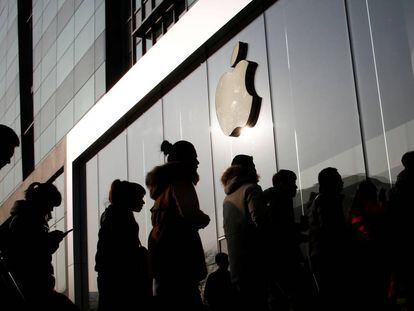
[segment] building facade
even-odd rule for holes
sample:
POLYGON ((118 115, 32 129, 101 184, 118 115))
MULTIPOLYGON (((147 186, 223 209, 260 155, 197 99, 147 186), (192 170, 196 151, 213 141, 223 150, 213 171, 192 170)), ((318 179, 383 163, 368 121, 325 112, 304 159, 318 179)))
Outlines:
MULTIPOLYGON (((75 229, 54 258, 58 291, 65 292, 80 305, 93 310, 97 297, 96 274, 93 270, 100 216, 108 203, 109 186, 115 178, 125 179, 143 184, 147 172, 164 161, 159 146, 164 139, 174 142, 183 139, 193 142, 198 152, 200 181, 197 187, 201 208, 211 217, 211 224, 200 233, 209 265, 218 249, 226 249, 222 213, 223 189, 219 179, 234 155, 241 153, 253 155, 263 188, 271 187, 271 177, 279 169, 290 169, 298 175, 297 215, 304 213, 310 192, 317 190, 317 173, 326 166, 337 167, 345 182, 345 192, 350 199, 358 182, 369 176, 385 187, 393 182, 401 168, 400 160, 403 153, 414 148, 414 3, 409 0, 320 0, 310 1, 290 0, 268 1, 263 0, 131 1, 127 8, 116 5, 117 1, 75 0, 58 1, 34 0, 32 4, 32 121, 25 129, 22 125, 23 90, 19 64, 20 49, 18 19, 20 8, 15 0, 2 0, 0 8, 0 108, 0 122, 13 127, 22 137, 33 130, 33 170, 23 168, 23 151, 17 149, 12 163, 1 170, 1 217, 5 218, 14 200, 18 199, 29 182, 35 180, 53 180, 65 195, 64 207, 56 210, 52 226, 75 229), (247 61, 257 63, 257 68, 247 78, 261 99, 260 112, 254 126, 242 129, 239 137, 226 136, 221 129, 216 110, 219 80, 227 72, 233 72, 231 57, 237 42, 247 43, 247 61), (121 18, 114 20, 113 13, 118 12, 121 18)), ((151 227, 150 216, 151 201, 148 195, 144 209, 137 217, 140 227, 140 239, 145 244, 151 227)))

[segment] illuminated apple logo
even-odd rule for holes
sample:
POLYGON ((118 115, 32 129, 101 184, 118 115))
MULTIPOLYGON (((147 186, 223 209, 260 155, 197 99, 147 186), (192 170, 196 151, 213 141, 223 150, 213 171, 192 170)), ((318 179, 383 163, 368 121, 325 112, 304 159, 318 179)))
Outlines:
POLYGON ((220 79, 216 91, 215 101, 217 117, 221 128, 224 133, 229 136, 239 136, 242 128, 247 126, 251 127, 255 125, 259 115, 261 103, 261 98, 257 94, 254 87, 254 75, 257 67, 257 63, 245 60, 247 53, 247 43, 238 42, 233 51, 231 59, 231 66, 235 68, 231 72, 226 72, 220 79))

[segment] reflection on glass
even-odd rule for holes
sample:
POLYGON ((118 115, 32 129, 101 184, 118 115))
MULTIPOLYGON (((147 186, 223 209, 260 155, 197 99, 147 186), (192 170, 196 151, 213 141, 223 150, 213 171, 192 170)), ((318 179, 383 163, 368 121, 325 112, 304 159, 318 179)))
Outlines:
POLYGON ((188 6, 189 7, 190 7, 198 0, 187 0, 188 6))
POLYGON ((145 52, 146 52, 151 48, 153 44, 151 32, 150 31, 146 33, 145 38, 145 52))
POLYGON ((176 5, 175 6, 175 12, 176 20, 177 20, 184 14, 185 10, 185 1, 177 1, 176 5))
POLYGON ((151 0, 147 0, 144 4, 144 17, 143 17, 144 19, 148 17, 151 13, 152 9, 151 0))
POLYGON ((160 21, 154 28, 154 43, 157 42, 162 35, 162 24, 160 21))
POLYGON ((156 7, 164 1, 162 0, 155 0, 154 5, 155 3, 155 7, 156 7))
POLYGON ((136 54, 136 61, 138 61, 143 55, 143 49, 142 42, 141 38, 136 38, 135 52, 136 54))
POLYGON ((172 26, 174 21, 174 13, 172 8, 165 13, 164 18, 164 27, 165 31, 169 30, 172 26))
POLYGON ((140 26, 142 21, 142 11, 140 8, 137 12, 136 10, 135 17, 135 26, 136 28, 140 26))

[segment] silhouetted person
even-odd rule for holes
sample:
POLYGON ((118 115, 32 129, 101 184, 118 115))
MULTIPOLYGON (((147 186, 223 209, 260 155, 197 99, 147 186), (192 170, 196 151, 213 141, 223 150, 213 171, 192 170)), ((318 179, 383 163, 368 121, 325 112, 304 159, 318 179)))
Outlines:
POLYGON ((55 186, 50 183, 41 183, 35 182, 30 185, 25 193, 25 200, 17 201, 11 211, 11 215, 6 221, 8 228, 8 235, 5 250, 5 257, 7 261, 7 265, 21 290, 27 303, 27 308, 33 310, 77 310, 74 304, 65 296, 54 291, 55 281, 52 263, 52 255, 58 248, 65 235, 62 231, 57 230, 49 232, 48 220, 50 219, 53 209, 61 204, 61 195, 55 186))
MULTIPOLYGON (((6 223, 0 227, 0 293, 2 293, 1 301, 4 309, 13 309, 19 301, 22 302, 22 298, 19 292, 19 288, 15 284, 13 279, 9 275, 3 252, 4 245, 8 229, 8 224, 6 223)), ((15 132, 10 127, 0 124, 0 170, 9 163, 14 153, 15 149, 20 144, 19 139, 15 132)))
POLYGON ((147 175, 146 182, 151 197, 155 202, 151 210, 153 227, 150 233, 148 245, 154 280, 154 287, 156 299, 160 304, 160 308, 168 308, 176 310, 202 310, 202 303, 199 288, 199 283, 207 274, 204 252, 198 230, 208 225, 210 218, 200 210, 198 198, 195 190, 195 186, 199 180, 197 169, 199 164, 195 148, 190 142, 182 140, 172 144, 167 141, 162 142, 161 151, 167 156, 167 163, 156 167, 147 175))
POLYGON ((211 311, 228 311, 237 309, 236 304, 236 292, 231 280, 230 272, 228 271, 229 263, 228 259, 228 255, 224 253, 218 253, 215 257, 215 261, 218 267, 216 271, 211 273, 208 277, 206 283, 204 293, 205 300, 206 300, 211 311))
POLYGON ((390 194, 390 208, 391 230, 393 253, 393 263, 396 276, 396 280, 397 284, 406 294, 408 305, 408 310, 414 310, 414 253, 413 249, 414 235, 414 228, 413 224, 414 214, 414 150, 404 154, 401 159, 404 169, 398 174, 396 183, 390 194))
POLYGON ((19 139, 17 135, 11 128, 6 126, 2 124, 0 124, 0 145, 1 143, 0 150, 0 169, 2 168, 9 163, 14 153, 16 146, 17 148, 20 144, 19 139))
POLYGON ((387 239, 385 205, 379 198, 377 189, 374 183, 368 179, 360 183, 356 192, 350 212, 349 217, 352 227, 352 255, 353 257, 351 262, 353 282, 354 286, 352 287, 355 292, 355 299, 356 305, 354 309, 358 308, 361 310, 385 310, 387 303, 387 295, 389 275, 388 251, 386 247, 386 241, 387 239))
POLYGON ((259 180, 252 157, 247 155, 236 155, 232 161, 231 165, 224 173, 221 179, 226 195, 223 204, 224 230, 227 242, 229 255, 230 269, 232 280, 238 291, 241 306, 247 310, 266 310, 266 298, 263 265, 264 267, 263 250, 263 239, 261 235, 261 231, 264 220, 265 205, 263 199, 263 193, 261 187, 257 184, 259 180))
POLYGON ((347 259, 348 252, 347 229, 342 203, 343 197, 342 192, 343 186, 343 182, 340 175, 335 168, 329 167, 322 170, 318 175, 319 189, 319 194, 314 200, 311 207, 310 216, 309 239, 309 250, 312 269, 318 282, 320 296, 323 310, 347 310, 346 304, 350 297, 349 296, 350 289, 348 287, 347 270, 349 263, 347 259))
POLYGON ((264 191, 264 196, 269 210, 268 211, 266 235, 267 245, 268 276, 270 285, 270 310, 277 310, 297 310, 312 310, 312 281, 309 274, 306 273, 303 266, 304 260, 300 247, 302 240, 302 225, 295 222, 293 206, 293 198, 295 197, 297 189, 295 172, 287 170, 281 170, 272 177, 273 187, 264 191))
POLYGON ((99 307, 99 311, 116 310, 147 310, 151 295, 151 283, 149 279, 148 266, 143 264, 143 250, 139 238, 139 227, 134 217, 133 212, 140 212, 144 204, 145 189, 139 184, 126 181, 117 180, 112 182, 109 197, 110 204, 102 215, 100 224, 99 237, 97 246, 96 261, 95 269, 98 273, 99 307))

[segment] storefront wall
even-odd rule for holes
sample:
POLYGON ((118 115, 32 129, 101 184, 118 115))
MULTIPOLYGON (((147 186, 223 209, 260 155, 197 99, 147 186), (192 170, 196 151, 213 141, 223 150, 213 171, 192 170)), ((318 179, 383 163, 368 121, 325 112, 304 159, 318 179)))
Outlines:
MULTIPOLYGON (((404 152, 414 149, 414 106, 412 102, 414 87, 412 59, 413 55, 412 31, 406 24, 414 11, 405 0, 397 1, 401 6, 389 8, 386 1, 365 1, 363 7, 360 1, 348 1, 348 7, 342 1, 320 0, 311 2, 280 0, 231 39, 156 103, 87 163, 87 204, 89 293, 97 292, 94 262, 100 216, 108 204, 108 195, 111 182, 115 179, 125 179, 145 185, 146 172, 165 161, 159 146, 164 139, 174 142, 183 139, 193 142, 198 152, 200 181, 197 187, 201 208, 212 218, 209 227, 200 231, 208 263, 212 262, 220 238, 224 236, 222 214, 223 188, 219 179, 235 155, 241 153, 253 155, 263 190, 271 185, 271 176, 279 169, 291 169, 298 175, 299 190, 296 202, 298 214, 303 213, 310 191, 317 191, 317 173, 326 166, 336 167, 344 179, 346 192, 350 199, 356 184, 368 174, 386 186, 401 168, 399 160, 404 152), (262 99, 260 114, 256 126, 243 131, 240 137, 229 137, 223 134, 218 123, 215 107, 215 94, 219 79, 225 72, 230 71, 230 59, 234 46, 239 40, 248 44, 247 59, 258 64, 254 79, 257 93, 262 99), (391 44, 398 47, 398 58, 393 49, 387 48, 391 44), (389 28, 380 21, 387 21, 389 28)), ((153 203, 147 194, 145 208, 136 216, 139 224, 141 241, 145 246, 150 229, 150 209, 153 203)))

